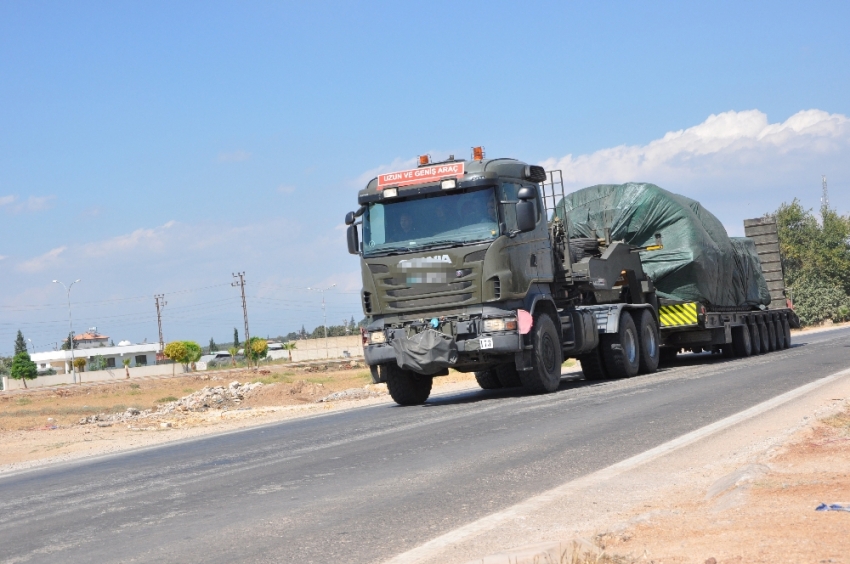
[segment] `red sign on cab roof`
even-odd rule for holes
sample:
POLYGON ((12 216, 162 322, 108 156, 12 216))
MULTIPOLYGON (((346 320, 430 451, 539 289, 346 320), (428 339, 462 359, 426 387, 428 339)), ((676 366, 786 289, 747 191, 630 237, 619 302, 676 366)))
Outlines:
POLYGON ((389 186, 404 186, 423 183, 434 182, 446 178, 455 178, 464 175, 464 162, 439 164, 408 170, 395 172, 379 175, 377 188, 379 191, 389 186))

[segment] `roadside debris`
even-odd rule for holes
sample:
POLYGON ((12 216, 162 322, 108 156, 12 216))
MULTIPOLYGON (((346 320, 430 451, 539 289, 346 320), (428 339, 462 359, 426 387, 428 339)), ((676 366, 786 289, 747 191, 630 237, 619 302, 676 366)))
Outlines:
POLYGON ((816 507, 814 511, 841 511, 850 512, 850 503, 846 504, 836 504, 838 503, 828 504, 822 503, 816 507))
MULTIPOLYGON (((97 423, 99 427, 107 427, 114 423, 122 423, 148 417, 166 415, 185 412, 202 412, 211 409, 225 410, 238 407, 247 395, 263 385, 261 382, 244 384, 234 380, 227 386, 207 387, 177 400, 163 404, 154 409, 139 410, 131 407, 122 413, 112 414, 102 413, 79 419, 79 425, 97 423)), ((168 428, 170 424, 161 427, 168 428)))
POLYGON ((369 384, 361 388, 353 388, 333 393, 317 400, 317 402, 327 402, 345 400, 349 400, 362 399, 382 396, 388 394, 386 384, 369 384))

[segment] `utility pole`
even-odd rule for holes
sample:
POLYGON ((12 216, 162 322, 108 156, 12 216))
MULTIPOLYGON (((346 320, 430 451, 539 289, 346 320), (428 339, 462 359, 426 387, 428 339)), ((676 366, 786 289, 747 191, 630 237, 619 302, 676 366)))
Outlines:
POLYGON ((326 348, 326 359, 329 358, 327 326, 325 305, 324 292, 331 289, 337 285, 333 284, 326 288, 320 288, 308 287, 307 290, 310 291, 317 291, 321 292, 322 298, 323 325, 324 331, 324 337, 326 348))
POLYGON ((154 296, 156 304, 157 317, 158 323, 159 340, 160 350, 160 354, 164 353, 164 342, 161 321, 161 310, 168 304, 164 299, 164 295, 160 294, 154 296))
POLYGON ((827 183, 827 177, 824 175, 822 175, 822 195, 821 204, 822 216, 824 211, 829 209, 829 203, 827 183))
POLYGON ((245 336, 244 340, 245 344, 244 348, 246 357, 250 360, 251 356, 249 352, 250 340, 247 307, 245 292, 244 288, 246 283, 244 278, 245 274, 243 271, 232 275, 234 278, 238 278, 238 281, 231 282, 233 287, 240 287, 241 291, 242 302, 244 321, 245 336))

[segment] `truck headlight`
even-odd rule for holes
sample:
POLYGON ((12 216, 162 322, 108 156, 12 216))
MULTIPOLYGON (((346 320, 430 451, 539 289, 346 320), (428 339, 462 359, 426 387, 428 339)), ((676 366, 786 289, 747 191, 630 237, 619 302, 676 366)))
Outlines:
POLYGON ((511 330, 516 330, 517 326, 517 322, 516 318, 497 318, 493 319, 487 319, 483 321, 483 332, 491 332, 511 330))
POLYGON ((380 344, 386 342, 386 337, 383 331, 377 331, 369 333, 369 344, 380 344))

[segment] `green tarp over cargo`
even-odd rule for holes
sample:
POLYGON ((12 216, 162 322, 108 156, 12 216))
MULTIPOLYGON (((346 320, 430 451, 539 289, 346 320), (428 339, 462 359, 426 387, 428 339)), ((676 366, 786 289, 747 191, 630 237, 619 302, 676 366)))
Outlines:
POLYGON ((556 206, 556 214, 561 217, 566 214, 570 224, 570 237, 604 237, 605 228, 611 228, 611 240, 621 240, 636 246, 654 245, 655 233, 661 233, 664 250, 641 252, 645 272, 652 278, 660 297, 674 300, 695 301, 714 307, 743 307, 769 304, 770 298, 753 241, 746 238, 730 238, 720 221, 696 201, 667 191, 653 184, 629 183, 620 185, 597 185, 573 192, 556 206))

